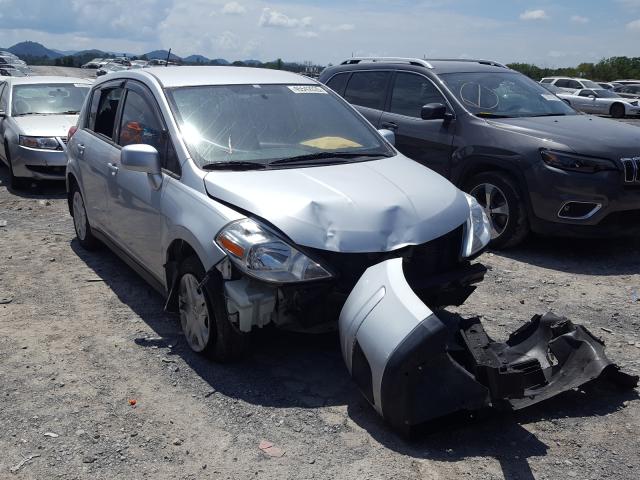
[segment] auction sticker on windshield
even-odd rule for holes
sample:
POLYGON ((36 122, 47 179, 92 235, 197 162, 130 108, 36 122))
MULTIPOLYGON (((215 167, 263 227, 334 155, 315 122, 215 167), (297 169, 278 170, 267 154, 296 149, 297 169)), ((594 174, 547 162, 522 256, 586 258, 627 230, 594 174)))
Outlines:
POLYGON ((298 94, 327 94, 327 92, 322 88, 318 86, 312 86, 287 86, 291 91, 298 94))

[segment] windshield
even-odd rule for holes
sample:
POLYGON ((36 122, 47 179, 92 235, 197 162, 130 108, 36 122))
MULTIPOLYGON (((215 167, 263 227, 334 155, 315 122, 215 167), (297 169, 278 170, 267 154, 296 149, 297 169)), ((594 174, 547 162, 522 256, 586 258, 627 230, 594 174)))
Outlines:
POLYGON ((584 88, 594 89, 598 89, 601 88, 600 85, 595 82, 588 80, 582 80, 581 83, 583 84, 584 88))
POLYGON ((34 114, 74 114, 79 112, 85 98, 89 91, 90 84, 61 83, 59 84, 32 84, 16 85, 13 87, 12 106, 12 115, 16 116, 34 114))
POLYGON ((563 115, 576 115, 577 113, 563 101, 536 82, 521 74, 514 72, 506 72, 458 73, 450 73, 438 75, 467 110, 480 117, 496 117, 500 118, 563 115))
POLYGON ((617 94, 609 90, 603 89, 597 89, 599 90, 594 90, 594 91, 599 98, 617 98, 620 96, 617 94))
POLYGON ((284 163, 288 160, 303 159, 319 163, 342 154, 351 161, 357 161, 367 157, 392 155, 391 151, 376 133, 352 110, 334 95, 320 86, 312 85, 227 85, 223 86, 204 86, 175 88, 168 91, 173 110, 190 153, 201 168, 215 164, 252 163, 264 167, 273 162, 284 163))

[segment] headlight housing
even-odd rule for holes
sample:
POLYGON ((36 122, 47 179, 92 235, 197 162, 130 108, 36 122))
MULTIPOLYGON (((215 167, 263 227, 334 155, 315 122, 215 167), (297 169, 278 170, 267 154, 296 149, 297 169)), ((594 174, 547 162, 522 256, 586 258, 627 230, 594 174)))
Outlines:
POLYGON ((488 245, 491 239, 491 225, 484 209, 472 195, 465 194, 469 207, 470 213, 466 223, 465 235, 462 252, 462 257, 471 257, 479 252, 488 245))
POLYGON ((22 134, 19 138, 19 144, 26 147, 38 149, 51 150, 57 150, 61 148, 59 143, 55 137, 44 137, 22 136, 22 134))
POLYGON ((228 255, 235 265, 243 272, 250 276, 266 282, 280 284, 284 283, 305 282, 330 278, 333 276, 323 266, 311 259, 283 240, 268 229, 253 220, 247 218, 227 224, 217 235, 215 241, 228 255))
POLYGON ((540 152, 544 162, 548 165, 562 170, 586 173, 594 173, 599 171, 612 170, 617 170, 615 163, 607 159, 587 157, 577 155, 565 152, 561 152, 543 149, 540 152))

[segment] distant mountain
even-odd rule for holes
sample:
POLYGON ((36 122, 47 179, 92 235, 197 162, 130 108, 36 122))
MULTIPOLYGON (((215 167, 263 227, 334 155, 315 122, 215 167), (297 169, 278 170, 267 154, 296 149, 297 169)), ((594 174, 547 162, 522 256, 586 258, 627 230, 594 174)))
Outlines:
POLYGON ((216 59, 211 60, 211 64, 216 65, 226 66, 232 64, 228 60, 220 58, 216 59))
MULTIPOLYGON (((149 59, 159 59, 166 60, 169 53, 168 51, 164 50, 154 50, 156 51, 149 52, 144 55, 149 59)), ((172 53, 170 57, 171 62, 172 61, 179 61, 182 59, 176 55, 172 53)))
POLYGON ((92 50, 84 50, 75 52, 74 56, 91 56, 94 58, 103 58, 109 55, 108 53, 100 50, 94 49, 90 49, 92 50))
POLYGON ((64 50, 52 49, 53 51, 65 56, 74 55, 79 52, 75 50, 64 50))
POLYGON ((262 62, 258 60, 248 59, 250 60, 243 60, 242 62, 246 65, 253 66, 257 66, 262 65, 263 62, 262 62))
POLYGON ((195 54, 197 55, 192 55, 185 57, 182 59, 184 62, 191 63, 204 63, 208 64, 210 61, 210 59, 202 55, 201 55, 195 54))
POLYGON ((25 41, 16 44, 9 48, 8 51, 19 57, 47 57, 53 59, 63 57, 64 55, 49 49, 37 42, 25 41))

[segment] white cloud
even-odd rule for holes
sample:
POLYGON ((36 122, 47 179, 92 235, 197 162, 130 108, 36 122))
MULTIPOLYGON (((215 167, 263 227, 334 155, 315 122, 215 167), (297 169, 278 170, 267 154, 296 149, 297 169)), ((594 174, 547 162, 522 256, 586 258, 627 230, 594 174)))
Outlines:
POLYGON ((316 32, 309 30, 302 30, 297 32, 296 31, 296 36, 302 37, 305 38, 315 38, 319 36, 316 32))
POLYGON ((290 17, 282 13, 267 7, 265 7, 259 20, 259 26, 264 27, 287 28, 305 27, 311 25, 312 18, 308 16, 297 18, 290 17))
POLYGON ((334 32, 347 31, 351 31, 355 29, 355 25, 351 24, 349 24, 343 23, 345 24, 331 25, 325 24, 320 27, 321 30, 326 31, 334 32))
POLYGON ((246 7, 235 1, 233 1, 225 4, 222 9, 221 13, 228 15, 241 15, 247 12, 246 7))
POLYGON ((570 21, 574 23, 581 24, 585 24, 589 23, 590 20, 587 17, 579 15, 574 15, 570 17, 570 21))
POLYGON ((640 19, 638 19, 631 22, 630 22, 626 25, 627 29, 637 31, 635 30, 640 31, 640 19))
POLYGON ((549 18, 545 10, 538 9, 536 10, 527 10, 520 15, 520 19, 523 20, 531 21, 548 19, 549 18))

